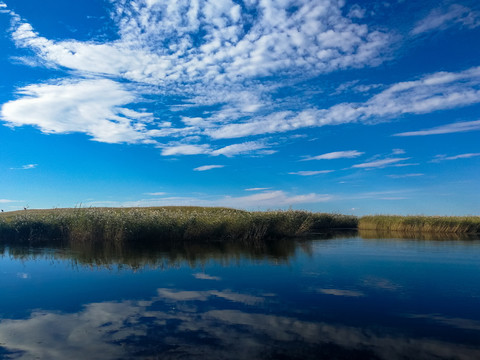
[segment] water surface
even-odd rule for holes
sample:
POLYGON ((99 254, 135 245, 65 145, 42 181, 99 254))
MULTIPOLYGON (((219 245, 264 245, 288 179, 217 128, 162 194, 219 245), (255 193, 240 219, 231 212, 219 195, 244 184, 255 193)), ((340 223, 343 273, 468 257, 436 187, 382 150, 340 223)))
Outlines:
POLYGON ((0 247, 0 358, 15 359, 257 359, 480 359, 480 240, 411 236, 407 239, 379 238, 377 234, 319 236, 311 240, 281 241, 264 246, 246 246, 230 244, 204 244, 155 249, 46 248, 40 249, 0 247))

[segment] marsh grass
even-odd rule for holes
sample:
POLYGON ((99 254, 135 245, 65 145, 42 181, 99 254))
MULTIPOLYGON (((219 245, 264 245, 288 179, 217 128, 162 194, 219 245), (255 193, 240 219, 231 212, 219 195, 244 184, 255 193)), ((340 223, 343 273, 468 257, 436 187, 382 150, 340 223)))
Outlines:
POLYGON ((365 216, 360 218, 358 222, 358 230, 365 230, 396 231, 410 233, 448 233, 465 234, 469 233, 476 234, 480 233, 480 216, 457 217, 435 216, 401 216, 379 215, 373 216, 365 216))
POLYGON ((86 243, 91 244, 100 243, 118 246, 124 243, 150 245, 160 242, 192 242, 233 241, 255 243, 281 238, 299 236, 324 229, 353 228, 357 227, 357 219, 352 216, 306 212, 292 210, 282 211, 251 212, 226 208, 184 207, 158 207, 154 208, 84 208, 41 210, 27 210, 0 214, 0 240, 20 244, 63 244, 86 243))

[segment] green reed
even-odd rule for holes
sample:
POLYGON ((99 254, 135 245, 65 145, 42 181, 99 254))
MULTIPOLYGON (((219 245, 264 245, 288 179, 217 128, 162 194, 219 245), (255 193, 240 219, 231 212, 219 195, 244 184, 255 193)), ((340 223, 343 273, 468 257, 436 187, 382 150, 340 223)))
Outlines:
POLYGON ((37 244, 50 242, 70 244, 77 243, 109 243, 113 245, 126 243, 151 244, 164 241, 201 242, 228 240, 252 243, 281 238, 299 236, 315 231, 342 228, 355 228, 358 220, 352 216, 306 212, 293 210, 283 211, 250 212, 226 208, 188 207, 157 207, 153 208, 84 208, 41 210, 27 210, 0 214, 0 240, 18 243, 37 244))
POLYGON ((392 231, 415 232, 457 233, 480 233, 480 216, 451 217, 443 216, 402 216, 380 215, 364 216, 359 219, 358 226, 359 230, 377 230, 392 231))

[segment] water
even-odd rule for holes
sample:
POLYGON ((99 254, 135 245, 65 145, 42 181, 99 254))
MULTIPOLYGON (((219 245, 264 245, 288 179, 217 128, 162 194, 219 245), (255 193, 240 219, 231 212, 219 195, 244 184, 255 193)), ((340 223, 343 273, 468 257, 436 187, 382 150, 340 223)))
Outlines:
POLYGON ((236 245, 213 244, 159 249, 33 249, 6 247, 0 249, 0 358, 13 359, 396 359, 480 359, 480 240, 433 240, 378 238, 378 235, 362 234, 363 238, 357 235, 323 236, 313 240, 284 241, 261 248, 236 245))

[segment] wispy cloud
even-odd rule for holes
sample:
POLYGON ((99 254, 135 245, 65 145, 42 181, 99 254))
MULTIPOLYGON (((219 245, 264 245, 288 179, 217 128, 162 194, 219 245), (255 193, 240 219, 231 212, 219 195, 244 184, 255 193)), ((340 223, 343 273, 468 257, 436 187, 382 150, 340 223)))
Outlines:
POLYGON ((459 25, 471 29, 480 26, 480 12, 471 10, 470 8, 458 4, 454 4, 447 8, 438 8, 431 11, 428 16, 417 23, 411 33, 411 34, 415 35, 435 30, 444 30, 455 25, 459 25))
POLYGON ((402 167, 413 166, 417 166, 421 164, 419 163, 401 163, 399 164, 395 164, 391 166, 396 167, 402 167))
POLYGON ((9 203, 22 202, 19 200, 3 199, 0 199, 0 203, 5 203, 3 204, 9 203))
POLYGON ((360 152, 356 150, 352 150, 348 151, 344 151, 332 152, 306 158, 301 161, 316 160, 322 160, 326 159, 327 160, 345 158, 355 158, 360 156, 364 154, 364 152, 360 152))
POLYGON ((321 194, 313 193, 296 195, 290 194, 280 190, 268 191, 242 197, 226 197, 220 200, 219 203, 228 206, 248 208, 262 207, 266 208, 286 206, 301 204, 326 202, 331 200, 333 196, 326 194, 321 194))
POLYGON ((354 168, 381 168, 389 166, 396 163, 410 159, 409 157, 407 158, 390 158, 363 163, 358 164, 351 166, 354 168))
POLYGON ((182 144, 183 145, 178 145, 162 148, 162 155, 166 156, 185 155, 192 155, 207 154, 211 152, 210 146, 206 144, 202 145, 182 144))
POLYGON ((189 155, 198 155, 202 154, 207 155, 218 156, 222 155, 227 157, 231 157, 239 155, 251 154, 262 155, 269 155, 275 153, 275 151, 268 149, 269 145, 262 141, 248 141, 250 142, 239 143, 225 146, 214 150, 209 144, 180 144, 176 143, 162 146, 162 155, 166 156, 189 155))
POLYGON ((230 157, 241 154, 249 154, 253 153, 262 154, 271 154, 276 151, 271 150, 267 150, 268 145, 263 142, 259 141, 251 141, 247 142, 238 144, 229 145, 211 152, 211 155, 217 156, 219 155, 223 155, 227 157, 230 157))
POLYGON ((205 165, 192 169, 195 171, 207 171, 213 169, 219 168, 223 168, 225 166, 223 165, 205 165))
POLYGON ((321 170, 319 171, 305 171, 289 172, 289 174, 294 175, 307 176, 311 176, 320 174, 324 174, 333 172, 335 170, 321 170))
POLYGON ((9 168, 12 170, 27 170, 36 168, 39 165, 37 164, 25 164, 27 165, 22 165, 21 167, 13 168, 9 168))
POLYGON ((439 162, 447 160, 467 159, 468 158, 476 157, 480 156, 480 153, 468 153, 464 154, 461 154, 453 156, 440 155, 436 155, 435 158, 430 162, 439 162))
POLYGON ((271 133, 277 133, 312 127, 320 127, 328 125, 336 125, 357 122, 363 122, 370 123, 387 120, 407 114, 421 114, 471 105, 480 103, 480 67, 475 67, 458 73, 442 72, 427 75, 418 80, 402 82, 391 85, 381 92, 362 103, 341 103, 326 109, 310 108, 298 112, 290 111, 283 111, 273 112, 267 115, 258 117, 252 117, 245 121, 237 123, 232 123, 209 129, 207 132, 213 139, 232 138, 271 133))
POLYGON ((114 206, 118 207, 153 206, 167 206, 171 205, 180 206, 221 206, 237 208, 254 209, 264 209, 279 208, 303 204, 319 203, 331 201, 334 197, 328 194, 309 193, 305 194, 294 194, 279 190, 271 190, 269 191, 263 191, 245 196, 219 196, 215 198, 208 196, 203 197, 199 196, 195 197, 179 196, 162 197, 157 199, 142 199, 135 201, 118 202, 106 201, 96 201, 88 203, 89 206, 114 206))
POLYGON ((445 134, 463 132, 467 132, 480 130, 480 119, 475 121, 461 122, 453 123, 424 130, 408 132, 398 133, 392 136, 421 136, 430 135, 445 134))
POLYGON ((266 188, 256 187, 258 188, 248 188, 243 190, 248 191, 260 191, 269 190, 272 188, 268 188, 264 187, 266 188))
POLYGON ((405 199, 414 192, 418 190, 414 189, 403 189, 401 190, 386 190, 382 191, 364 192, 356 194, 345 196, 341 198, 344 200, 370 199, 384 200, 401 199, 405 199))
POLYGON ((163 196, 167 194, 166 192, 151 192, 149 193, 145 193, 145 195, 156 196, 163 196))
POLYGON ((389 177, 394 179, 398 179, 414 177, 424 176, 424 174, 422 173, 412 173, 408 174, 398 174, 386 175, 389 177))

